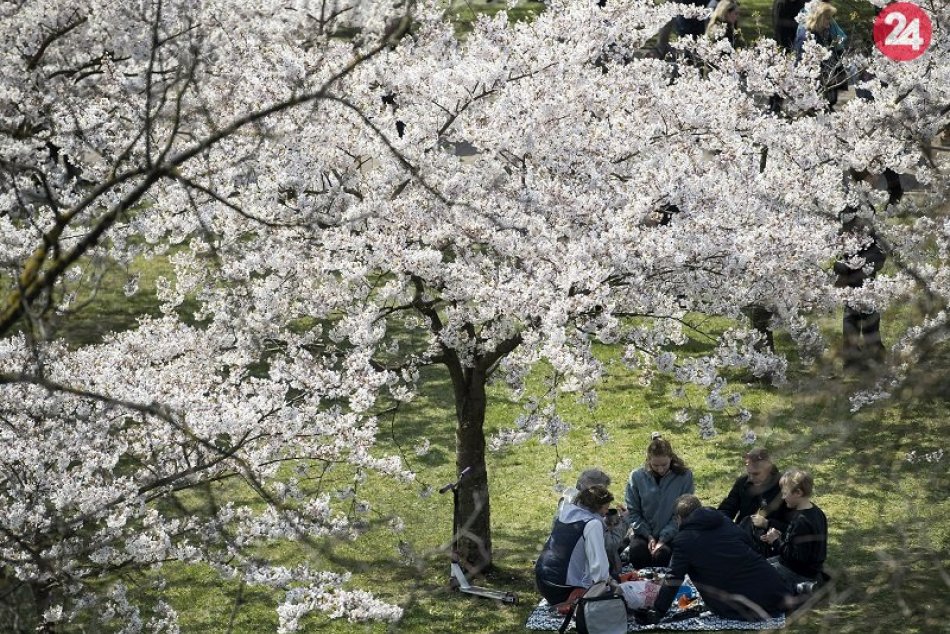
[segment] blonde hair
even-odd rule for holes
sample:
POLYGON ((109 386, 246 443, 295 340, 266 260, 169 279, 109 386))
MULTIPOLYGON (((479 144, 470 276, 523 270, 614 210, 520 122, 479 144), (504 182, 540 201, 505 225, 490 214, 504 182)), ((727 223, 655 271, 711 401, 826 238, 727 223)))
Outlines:
POLYGON ((805 26, 807 30, 813 33, 818 33, 826 31, 830 26, 833 19, 838 10, 828 2, 822 0, 806 17, 805 22, 805 26))
POLYGON ((737 0, 720 0, 716 6, 711 16, 707 25, 706 32, 706 37, 712 37, 715 26, 720 23, 726 23, 725 17, 731 10, 738 10, 739 4, 737 0))
POLYGON ((784 472, 780 480, 780 487, 783 493, 791 493, 796 491, 800 492, 802 496, 807 498, 811 496, 814 488, 814 481, 810 473, 801 469, 793 468, 784 472))

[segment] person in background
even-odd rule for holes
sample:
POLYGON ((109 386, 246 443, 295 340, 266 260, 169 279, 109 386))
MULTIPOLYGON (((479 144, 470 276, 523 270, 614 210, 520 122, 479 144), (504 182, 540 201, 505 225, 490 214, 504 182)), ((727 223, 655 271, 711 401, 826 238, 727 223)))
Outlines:
POLYGON ((772 7, 772 19, 775 41, 788 51, 793 50, 798 29, 797 15, 803 10, 806 0, 774 0, 772 7))
POLYGON ((724 36, 729 42, 735 49, 737 43, 739 10, 740 6, 737 0, 722 0, 717 2, 709 19, 705 32, 707 37, 711 39, 718 36, 720 30, 724 24, 725 26, 724 36))
MULTIPOLYGON (((857 209, 849 207, 842 212, 842 236, 855 237, 862 243, 860 247, 834 263, 834 271, 837 275, 835 285, 840 288, 861 288, 867 280, 873 279, 884 265, 887 256, 878 243, 877 236, 869 222, 856 216, 857 209)), ((845 370, 863 370, 883 362, 886 351, 880 335, 880 313, 867 307, 845 303, 842 325, 842 357, 845 370)))
POLYGON ((655 432, 648 446, 644 465, 632 471, 626 487, 625 496, 629 523, 633 532, 628 550, 628 561, 636 568, 668 566, 672 552, 671 543, 678 529, 673 513, 676 500, 681 495, 694 492, 693 474, 675 453, 670 443, 655 432))
MULTIPOLYGON (((754 538, 760 537, 771 527, 783 532, 791 518, 792 512, 783 501, 779 484, 780 476, 778 469, 773 463, 766 449, 757 446, 745 455, 745 466, 746 474, 737 478, 728 494, 718 506, 718 510, 754 538)), ((753 544, 763 555, 768 554, 769 546, 755 538, 753 544)))
POLYGON ((780 615, 784 610, 790 590, 774 567, 753 549, 752 538, 732 523, 718 510, 703 506, 695 495, 684 495, 676 500, 675 516, 680 529, 673 541, 674 546, 670 574, 657 597, 652 610, 642 611, 635 614, 639 624, 655 624, 665 615, 686 575, 690 577, 707 608, 720 617, 748 621, 758 621, 780 615))
MULTIPOLYGON (((664 60, 670 53, 669 41, 671 32, 675 32, 678 37, 693 36, 701 36, 705 30, 705 20, 697 18, 688 18, 678 15, 660 29, 657 35, 656 51, 659 58, 664 60)), ((706 0, 668 0, 677 4, 706 7, 706 0)))
MULTIPOLYGON (((701 18, 687 18, 681 15, 674 18, 674 30, 679 37, 693 36, 700 37, 704 32, 705 20, 701 18)), ((708 0, 673 0, 681 5, 687 5, 699 7, 706 7, 708 0)))
POLYGON ((609 488, 611 481, 611 477, 604 471, 598 468, 590 468, 583 471, 578 477, 574 487, 565 489, 562 494, 558 502, 558 513, 564 503, 571 503, 580 492, 595 485, 601 486, 605 488, 609 488))
POLYGON ((827 519, 822 510, 811 501, 814 485, 813 477, 806 471, 794 468, 785 471, 780 480, 782 495, 786 505, 795 512, 784 532, 772 527, 761 539, 772 546, 779 553, 769 560, 789 587, 800 593, 809 592, 824 579, 823 565, 827 555, 827 519))
POLYGON ((604 543, 604 525, 603 520, 614 497, 604 486, 594 485, 580 492, 573 501, 561 506, 551 532, 535 565, 536 585, 541 595, 553 606, 566 601, 575 590, 583 590, 598 582, 610 579, 609 564, 604 543))
POLYGON ((819 82, 830 107, 837 103, 838 92, 847 86, 848 74, 843 65, 841 59, 844 52, 847 36, 834 19, 837 11, 829 2, 819 2, 805 17, 804 23, 799 25, 796 34, 794 48, 797 59, 801 59, 805 41, 811 38, 830 52, 830 56, 821 62, 821 72, 819 82))

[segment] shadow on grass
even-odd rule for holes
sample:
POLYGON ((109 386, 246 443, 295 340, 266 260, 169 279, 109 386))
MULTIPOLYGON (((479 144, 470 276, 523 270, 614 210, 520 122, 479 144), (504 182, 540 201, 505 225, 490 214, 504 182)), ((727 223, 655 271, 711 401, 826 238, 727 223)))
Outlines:
POLYGON ((907 531, 926 530, 928 518, 908 518, 905 525, 846 529, 842 537, 848 562, 844 563, 829 558, 825 568, 833 575, 832 581, 819 591, 814 609, 798 612, 790 618, 790 630, 798 631, 838 633, 889 632, 925 633, 945 631, 950 618, 950 608, 945 599, 950 588, 950 578, 947 574, 948 552, 912 546, 906 542, 907 531))

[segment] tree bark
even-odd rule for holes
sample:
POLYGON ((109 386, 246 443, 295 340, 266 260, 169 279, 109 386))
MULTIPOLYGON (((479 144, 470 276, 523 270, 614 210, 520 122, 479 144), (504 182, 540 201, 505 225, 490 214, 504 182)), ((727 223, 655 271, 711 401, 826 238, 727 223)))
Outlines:
POLYGON ((50 608, 53 601, 53 597, 50 586, 46 583, 31 583, 30 588, 33 594, 34 602, 34 607, 38 624, 35 631, 39 634, 54 634, 58 629, 54 623, 47 622, 44 617, 46 610, 50 608))
POLYGON ((463 368, 456 358, 447 362, 453 383, 457 418, 456 437, 456 473, 460 474, 466 468, 472 469, 461 482, 458 491, 458 509, 456 545, 462 563, 470 572, 477 573, 490 567, 492 562, 492 549, 489 494, 484 432, 486 408, 486 387, 487 375, 481 367, 463 368))

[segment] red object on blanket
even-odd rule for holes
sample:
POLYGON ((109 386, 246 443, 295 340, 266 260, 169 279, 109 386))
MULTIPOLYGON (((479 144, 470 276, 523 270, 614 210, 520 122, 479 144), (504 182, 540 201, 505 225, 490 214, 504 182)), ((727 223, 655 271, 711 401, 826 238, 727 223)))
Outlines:
POLYGON ((570 594, 566 601, 555 606, 558 614, 565 615, 571 610, 572 606, 576 603, 579 598, 583 597, 587 590, 583 588, 575 588, 570 594))
POLYGON ((640 578, 636 571, 630 571, 632 572, 623 573, 619 575, 619 580, 621 583, 631 581, 639 580, 640 578))

